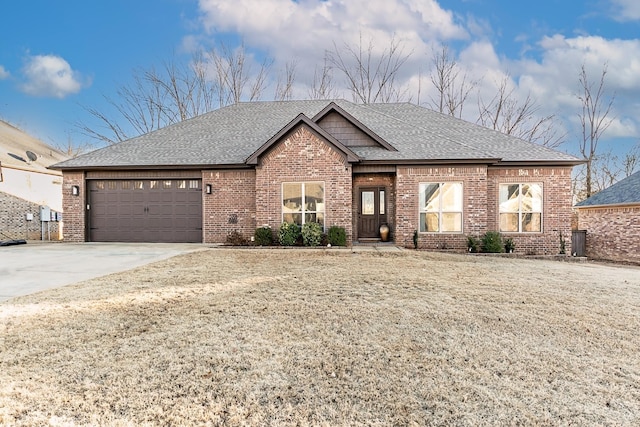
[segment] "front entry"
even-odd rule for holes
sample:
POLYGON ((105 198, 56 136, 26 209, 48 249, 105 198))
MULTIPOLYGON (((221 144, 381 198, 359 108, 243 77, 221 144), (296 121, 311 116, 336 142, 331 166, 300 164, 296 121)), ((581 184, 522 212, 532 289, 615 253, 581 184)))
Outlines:
POLYGON ((387 219, 386 198, 387 192, 385 187, 369 187, 359 189, 359 200, 358 233, 358 238, 363 239, 380 238, 380 226, 387 223, 387 219))

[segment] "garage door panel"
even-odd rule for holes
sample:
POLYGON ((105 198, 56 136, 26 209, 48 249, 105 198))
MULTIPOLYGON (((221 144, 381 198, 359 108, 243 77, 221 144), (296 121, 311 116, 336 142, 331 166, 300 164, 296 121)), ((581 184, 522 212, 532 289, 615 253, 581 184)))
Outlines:
POLYGON ((133 180, 113 181, 103 180, 101 181, 89 181, 90 194, 89 227, 89 237, 91 241, 156 242, 202 242, 202 196, 200 180, 133 180))

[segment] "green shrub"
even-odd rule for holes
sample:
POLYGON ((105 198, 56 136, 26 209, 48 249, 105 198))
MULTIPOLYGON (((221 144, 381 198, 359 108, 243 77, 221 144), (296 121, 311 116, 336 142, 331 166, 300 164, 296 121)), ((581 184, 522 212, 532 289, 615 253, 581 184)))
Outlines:
POLYGON ((298 240, 300 236, 300 228, 297 224, 284 222, 282 223, 278 232, 278 240, 281 246, 291 246, 295 245, 298 240))
POLYGON ((255 230, 255 241, 256 245, 263 246, 271 246, 273 243, 273 236, 271 227, 267 225, 260 227, 255 230))
POLYGON ((319 223, 311 222, 303 224, 301 232, 304 246, 319 246, 321 242, 322 236, 322 228, 319 223))
POLYGON ((343 227, 335 226, 331 226, 327 233, 327 240, 330 245, 335 246, 346 246, 346 232, 343 227))
POLYGON ((506 253, 512 253, 515 249, 515 244, 512 238, 508 238, 504 239, 504 249, 506 253))
POLYGON ((480 241, 476 238, 472 236, 468 236, 467 239, 467 248, 469 252, 474 253, 475 253, 479 252, 480 246, 480 241))
POLYGON ((482 252, 489 253, 500 253, 504 252, 504 248, 501 235, 499 232, 493 231, 487 231, 482 237, 482 242, 481 246, 482 252))

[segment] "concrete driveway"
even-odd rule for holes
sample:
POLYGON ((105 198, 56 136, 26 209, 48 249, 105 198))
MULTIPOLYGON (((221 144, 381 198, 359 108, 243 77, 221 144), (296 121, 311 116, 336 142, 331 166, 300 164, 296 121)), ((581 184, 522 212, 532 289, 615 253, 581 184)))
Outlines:
POLYGON ((206 246, 202 244, 135 244, 113 243, 29 243, 21 245, 0 247, 0 302, 15 297, 29 294, 113 273, 127 270, 177 255, 204 249, 206 246))

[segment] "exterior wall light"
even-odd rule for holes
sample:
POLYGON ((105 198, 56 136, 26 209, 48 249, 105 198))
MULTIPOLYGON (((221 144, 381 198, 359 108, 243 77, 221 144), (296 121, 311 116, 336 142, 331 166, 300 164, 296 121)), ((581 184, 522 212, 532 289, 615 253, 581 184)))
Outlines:
POLYGON ((73 196, 79 196, 80 193, 80 189, 78 185, 73 185, 71 188, 71 192, 73 196))
POLYGON ((210 184, 206 184, 205 189, 206 194, 212 194, 212 185, 210 184))

